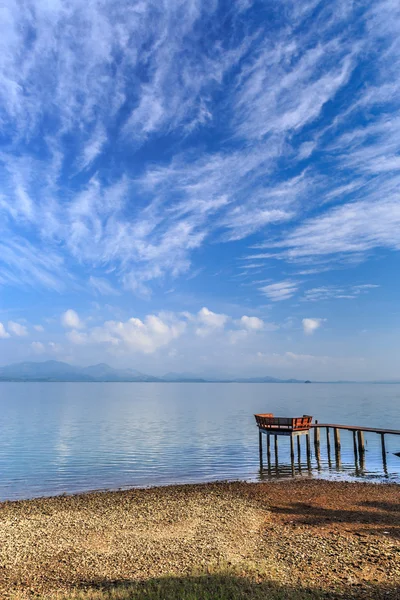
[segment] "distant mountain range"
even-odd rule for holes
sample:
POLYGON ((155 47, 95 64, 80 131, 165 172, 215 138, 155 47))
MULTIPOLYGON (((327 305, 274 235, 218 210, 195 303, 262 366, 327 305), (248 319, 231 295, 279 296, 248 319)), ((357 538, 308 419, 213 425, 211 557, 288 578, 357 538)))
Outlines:
POLYGON ((192 373, 168 373, 161 377, 156 377, 142 373, 134 369, 115 369, 104 363, 86 367, 77 367, 64 362, 56 361, 46 361, 44 362, 24 362, 0 367, 0 381, 40 381, 55 382, 59 381, 80 382, 197 382, 231 382, 254 383, 304 383, 304 380, 289 379, 284 380, 271 377, 218 379, 214 378, 204 378, 192 373))

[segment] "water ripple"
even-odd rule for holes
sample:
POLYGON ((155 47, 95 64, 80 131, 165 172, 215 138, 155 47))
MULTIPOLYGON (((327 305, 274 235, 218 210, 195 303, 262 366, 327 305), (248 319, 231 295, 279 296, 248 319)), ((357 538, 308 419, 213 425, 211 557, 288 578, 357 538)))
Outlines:
MULTIPOLYGON (((280 477, 292 477, 288 440, 280 440, 278 470, 272 461, 271 468, 260 469, 258 458, 258 437, 252 413, 269 411, 286 416, 312 414, 321 421, 381 427, 399 427, 400 385, 339 385, 315 384, 308 386, 293 384, 152 384, 0 383, 0 499, 14 499, 101 489, 234 479, 256 480, 280 477)), ((304 462, 305 455, 295 465, 295 476, 396 481, 400 481, 400 459, 393 454, 400 449, 400 439, 387 436, 387 473, 383 471, 379 435, 366 435, 367 447, 365 468, 361 470, 354 462, 351 434, 342 433, 342 460, 340 466, 327 462, 326 446, 321 446, 322 461, 319 468, 313 455, 310 470, 304 462)))

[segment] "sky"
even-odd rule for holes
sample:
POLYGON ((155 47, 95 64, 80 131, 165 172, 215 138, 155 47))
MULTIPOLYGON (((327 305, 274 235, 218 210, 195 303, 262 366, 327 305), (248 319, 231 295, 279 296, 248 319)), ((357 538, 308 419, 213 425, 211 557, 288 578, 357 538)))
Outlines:
POLYGON ((107 0, 8 0, 1 10, 0 29, 0 365, 27 360, 61 360, 81 365, 105 362, 116 367, 130 367, 157 375, 170 371, 212 375, 271 376, 316 379, 394 379, 400 377, 400 109, 400 3, 396 0, 331 0, 107 0))

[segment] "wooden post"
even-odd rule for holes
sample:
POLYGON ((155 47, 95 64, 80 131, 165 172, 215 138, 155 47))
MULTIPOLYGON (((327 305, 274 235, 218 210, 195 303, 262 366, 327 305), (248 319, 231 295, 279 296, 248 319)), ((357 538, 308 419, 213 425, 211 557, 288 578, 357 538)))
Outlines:
POLYGON ((387 473, 387 467, 386 452, 384 435, 386 434, 382 433, 381 434, 381 444, 382 452, 383 468, 386 475, 387 473))
POLYGON ((386 452, 384 434, 385 433, 381 433, 381 440, 382 453, 386 458, 386 452))
POLYGON ((267 454, 268 464, 270 464, 271 453, 270 440, 270 435, 271 434, 267 433, 267 454))
POLYGON ((341 454, 340 449, 341 451, 340 435, 340 431, 338 428, 334 428, 334 435, 335 451, 335 455, 336 467, 338 470, 341 466, 341 454))
POLYGON ((320 429, 319 427, 315 427, 314 430, 314 443, 316 455, 320 450, 320 429))
POLYGON ((331 465, 331 457, 330 452, 331 448, 330 443, 330 434, 329 427, 326 428, 327 444, 327 448, 328 460, 329 468, 331 465))
POLYGON ((294 460, 294 445, 293 434, 291 434, 290 437, 290 448, 291 462, 295 461, 294 460))
POLYGON ((358 433, 358 444, 360 455, 364 453, 365 453, 365 448, 364 433, 362 430, 358 430, 357 435, 358 433))
POLYGON ((321 428, 318 427, 314 428, 314 440, 315 454, 317 461, 318 468, 320 468, 320 429, 321 428))
POLYGON ((262 433, 260 428, 259 431, 259 454, 260 466, 261 470, 263 466, 263 460, 262 441, 262 433))
POLYGON ((302 468, 301 461, 301 450, 300 435, 296 435, 297 441, 297 455, 299 472, 301 472, 302 468))
POLYGON ((275 456, 275 466, 276 474, 278 474, 278 435, 275 434, 274 436, 275 456))
POLYGON ((338 455, 339 454, 341 449, 340 436, 340 431, 338 428, 334 428, 334 433, 335 451, 338 455))
POLYGON ((310 435, 307 431, 306 438, 306 442, 307 460, 308 468, 310 471, 311 467, 311 448, 310 439, 310 435))
POLYGON ((290 435, 290 448, 291 466, 292 473, 293 477, 295 473, 294 460, 295 456, 294 449, 294 438, 292 432, 290 435))
POLYGON ((357 433, 354 429, 353 434, 353 439, 354 455, 356 470, 357 472, 358 468, 358 459, 357 440, 357 433))
POLYGON ((365 449, 364 432, 360 430, 357 431, 358 442, 358 446, 360 461, 360 466, 361 470, 364 470, 365 466, 365 449))

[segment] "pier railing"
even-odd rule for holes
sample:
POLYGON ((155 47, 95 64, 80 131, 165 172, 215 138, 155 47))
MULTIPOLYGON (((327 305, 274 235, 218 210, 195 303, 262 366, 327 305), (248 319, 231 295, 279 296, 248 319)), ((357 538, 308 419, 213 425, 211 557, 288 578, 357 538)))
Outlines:
POLYGON ((310 436, 311 428, 314 432, 315 457, 319 468, 321 459, 320 430, 325 428, 326 436, 326 444, 329 468, 331 464, 331 445, 330 430, 333 430, 336 465, 340 468, 341 462, 341 449, 340 430, 346 430, 353 433, 353 444, 356 469, 365 470, 365 433, 374 433, 380 435, 383 467, 386 474, 387 470, 385 435, 391 435, 400 436, 400 430, 378 428, 372 427, 354 426, 326 423, 312 422, 313 417, 306 415, 294 418, 274 417, 272 413, 260 413, 254 415, 259 431, 259 441, 260 463, 261 469, 263 462, 262 441, 263 433, 266 437, 268 465, 270 469, 270 437, 274 435, 275 455, 276 466, 278 462, 278 436, 286 436, 290 438, 290 449, 292 472, 294 468, 294 438, 296 438, 299 461, 300 461, 300 437, 305 437, 307 461, 309 468, 311 468, 311 451, 310 436))
POLYGON ((266 413, 262 414, 254 414, 258 428, 271 432, 269 433, 278 433, 288 432, 288 433, 300 431, 306 431, 310 429, 312 422, 312 416, 304 415, 301 417, 290 418, 280 417, 274 417, 272 413, 266 413))

